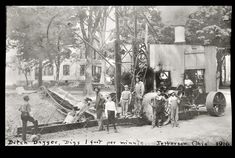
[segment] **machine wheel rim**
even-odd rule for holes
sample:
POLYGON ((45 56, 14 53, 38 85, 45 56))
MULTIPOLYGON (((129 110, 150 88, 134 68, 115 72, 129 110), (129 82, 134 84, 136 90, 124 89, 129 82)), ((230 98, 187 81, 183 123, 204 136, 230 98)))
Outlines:
POLYGON ((226 102, 224 95, 221 93, 216 93, 213 100, 213 107, 215 112, 219 114, 222 114, 223 115, 225 110, 226 102))
POLYGON ((210 92, 207 97, 206 102, 207 111, 210 112, 208 113, 214 116, 223 116, 225 112, 226 103, 226 99, 223 93, 219 92, 210 92))

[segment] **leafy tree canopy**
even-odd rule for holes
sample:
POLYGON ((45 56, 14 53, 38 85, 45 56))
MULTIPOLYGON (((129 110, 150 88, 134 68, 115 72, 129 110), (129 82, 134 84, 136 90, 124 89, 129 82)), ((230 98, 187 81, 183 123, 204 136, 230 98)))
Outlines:
POLYGON ((186 42, 189 44, 213 45, 220 47, 226 47, 230 46, 231 30, 231 19, 232 7, 230 6, 205 6, 201 7, 195 12, 189 15, 188 19, 186 23, 186 42))

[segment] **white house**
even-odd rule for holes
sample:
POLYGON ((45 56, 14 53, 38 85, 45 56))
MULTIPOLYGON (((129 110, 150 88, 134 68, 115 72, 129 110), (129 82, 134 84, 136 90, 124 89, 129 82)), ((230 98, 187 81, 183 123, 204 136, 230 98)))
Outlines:
MULTIPOLYGON (((85 69, 86 59, 84 59, 84 53, 83 55, 79 55, 80 57, 76 60, 72 58, 70 59, 66 59, 62 62, 60 66, 59 79, 61 81, 85 81, 85 69)), ((10 68, 6 66, 6 85, 11 85, 15 84, 17 85, 25 83, 26 81, 24 74, 22 73, 20 69, 16 68, 10 68)), ((92 69, 92 76, 95 77, 98 73, 100 76, 100 83, 104 83, 105 82, 105 78, 106 70, 105 68, 107 64, 94 52, 93 64, 92 69)), ((43 67, 42 74, 42 80, 45 81, 52 81, 56 80, 56 68, 55 64, 51 65, 52 64, 47 64, 43 67)), ((30 71, 27 77, 29 82, 33 82, 37 80, 38 78, 38 69, 39 68, 35 67, 30 70, 30 71)), ((78 54, 77 52, 72 52, 73 55, 73 53, 78 54)), ((43 63, 47 62, 48 61, 44 61, 43 63)))

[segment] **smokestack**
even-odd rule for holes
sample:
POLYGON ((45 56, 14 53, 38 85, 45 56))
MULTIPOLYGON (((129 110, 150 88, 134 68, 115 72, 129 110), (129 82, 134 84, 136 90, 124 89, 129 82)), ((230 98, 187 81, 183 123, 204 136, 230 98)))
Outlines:
POLYGON ((185 27, 182 25, 177 25, 179 26, 175 26, 175 44, 181 44, 185 43, 185 27))

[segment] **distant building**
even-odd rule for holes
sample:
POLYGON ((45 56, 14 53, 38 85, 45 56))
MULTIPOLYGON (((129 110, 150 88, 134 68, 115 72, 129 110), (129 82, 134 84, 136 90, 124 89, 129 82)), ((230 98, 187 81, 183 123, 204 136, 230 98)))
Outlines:
MULTIPOLYGON (((61 81, 85 81, 85 69, 86 59, 84 59, 85 55, 83 54, 79 55, 79 57, 72 61, 72 59, 66 59, 62 62, 60 66, 59 79, 61 81)), ((100 60, 102 59, 94 52, 93 57, 92 75, 94 83, 95 82, 103 83, 105 82, 106 66, 107 65, 104 60, 100 60)), ((12 68, 6 67, 6 85, 14 85, 12 84, 20 85, 25 84, 26 80, 26 79, 22 71, 18 68, 12 68)), ((42 74, 42 80, 45 81, 55 81, 56 79, 56 68, 55 64, 51 65, 49 62, 43 67, 42 74)), ((38 69, 37 67, 33 67, 28 74, 27 78, 28 78, 29 83, 32 83, 38 79, 38 69)), ((74 52, 70 55, 78 55, 78 53, 74 52)), ((46 60, 42 63, 45 64, 46 60)))

